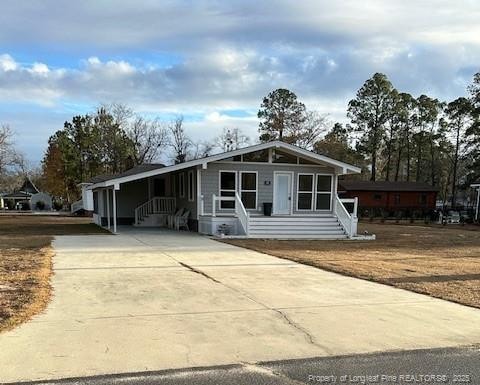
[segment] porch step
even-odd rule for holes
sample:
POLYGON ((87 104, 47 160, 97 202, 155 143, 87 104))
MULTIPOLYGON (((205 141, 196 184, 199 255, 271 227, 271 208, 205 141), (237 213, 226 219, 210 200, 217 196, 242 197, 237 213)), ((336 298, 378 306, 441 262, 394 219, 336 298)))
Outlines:
POLYGON ((293 226, 290 224, 283 224, 272 226, 266 224, 264 225, 254 225, 250 224, 249 229, 250 233, 253 231, 268 231, 272 230, 277 231, 289 231, 293 232, 300 231, 307 231, 311 229, 313 231, 322 231, 335 230, 339 230, 343 231, 342 226, 337 222, 331 222, 333 223, 319 224, 314 226, 310 225, 306 226, 298 226, 300 225, 293 226))
POLYGON ((333 240, 348 239, 348 236, 345 234, 338 234, 333 235, 327 234, 311 234, 313 235, 305 234, 296 234, 288 235, 274 234, 276 235, 268 234, 249 234, 249 238, 264 239, 275 239, 282 240, 282 239, 286 240, 290 239, 291 240, 301 239, 312 240, 318 239, 329 240, 333 240))
POLYGON ((313 221, 313 220, 308 221, 296 220, 271 221, 257 221, 253 219, 250 219, 249 222, 252 225, 256 225, 261 226, 265 225, 274 226, 280 226, 284 225, 293 226, 298 226, 296 225, 302 226, 329 225, 333 224, 338 223, 337 218, 324 218, 326 219, 321 219, 313 221))
POLYGON ((330 213, 319 216, 301 216, 279 217, 259 217, 251 216, 249 220, 249 237, 256 238, 293 239, 345 239, 347 236, 342 226, 334 215, 330 213))
POLYGON ((317 216, 309 215, 302 216, 298 215, 286 217, 281 217, 273 216, 269 217, 261 216, 250 215, 250 221, 259 222, 296 222, 317 222, 332 219, 337 219, 337 217, 332 214, 321 214, 317 216))

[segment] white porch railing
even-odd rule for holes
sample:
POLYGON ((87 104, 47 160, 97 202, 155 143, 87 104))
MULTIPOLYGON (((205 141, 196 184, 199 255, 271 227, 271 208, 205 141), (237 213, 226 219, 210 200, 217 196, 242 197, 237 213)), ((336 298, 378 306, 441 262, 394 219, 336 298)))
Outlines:
POLYGON ((235 192, 235 196, 233 197, 218 196, 212 193, 212 216, 215 217, 216 215, 216 206, 217 202, 227 201, 231 201, 235 202, 235 215, 239 220, 243 230, 248 237, 249 229, 249 214, 245 208, 238 193, 239 192, 235 192))
POLYGON ((358 202, 358 198, 341 199, 336 195, 334 202, 334 212, 345 230, 349 238, 357 235, 357 228, 358 220, 357 216, 358 202), (353 203, 353 212, 350 214, 346 208, 345 209, 344 203, 353 203))
POLYGON ((142 220, 149 215, 154 214, 167 214, 175 212, 176 202, 176 198, 172 197, 155 197, 139 206, 135 210, 135 224, 139 224, 141 220, 142 220))
POLYGON ((79 200, 71 204, 71 212, 72 214, 82 209, 83 209, 83 200, 79 200))
POLYGON ((250 235, 249 234, 249 214, 245 208, 238 192, 235 192, 235 212, 237 217, 238 217, 246 236, 250 235))

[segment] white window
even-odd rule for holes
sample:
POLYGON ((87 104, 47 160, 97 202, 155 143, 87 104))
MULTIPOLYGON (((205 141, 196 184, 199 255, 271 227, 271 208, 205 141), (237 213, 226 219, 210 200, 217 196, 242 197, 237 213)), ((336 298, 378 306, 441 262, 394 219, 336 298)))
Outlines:
POLYGON ((257 196, 258 186, 257 182, 258 180, 257 176, 257 172, 240 172, 240 196, 243 204, 246 209, 257 209, 257 196))
POLYGON ((190 201, 194 201, 194 189, 195 191, 194 182, 194 177, 193 170, 190 170, 188 173, 188 200, 190 201))
POLYGON ((303 174, 299 173, 297 180, 297 210, 313 210, 314 185, 314 174, 303 174))
POLYGON ((332 176, 328 175, 316 174, 316 210, 331 210, 332 192, 332 176))
MULTIPOLYGON (((235 193, 237 189, 237 175, 236 171, 220 171, 219 180, 220 178, 219 185, 219 196, 224 197, 235 197, 235 193)), ((235 201, 233 200, 231 201, 220 201, 220 209, 235 209, 235 201)))
POLYGON ((185 175, 186 174, 182 173, 180 174, 179 175, 179 180, 178 178, 179 185, 179 189, 178 187, 180 198, 184 198, 185 196, 185 175))

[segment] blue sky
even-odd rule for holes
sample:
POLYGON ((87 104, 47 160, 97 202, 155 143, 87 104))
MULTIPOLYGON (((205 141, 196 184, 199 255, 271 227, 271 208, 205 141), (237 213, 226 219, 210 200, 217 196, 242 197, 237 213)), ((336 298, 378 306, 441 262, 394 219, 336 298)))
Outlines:
POLYGON ((480 67, 480 6, 476 0, 407 0, 401 1, 363 0, 327 1, 323 0, 241 1, 166 1, 87 0, 79 2, 25 0, 21 2, 3 2, 0 17, 0 124, 9 124, 15 132, 15 142, 34 166, 41 160, 49 137, 74 115, 90 112, 100 103, 124 102, 142 115, 167 119, 179 114, 184 114, 188 133, 196 140, 214 137, 224 127, 238 127, 251 136, 256 136, 258 123, 255 115, 262 98, 272 89, 283 87, 293 90, 308 107, 330 115, 332 120, 344 121, 347 102, 366 79, 376 72, 385 72, 397 88, 418 96, 423 93, 448 101, 465 94, 465 88, 480 67))

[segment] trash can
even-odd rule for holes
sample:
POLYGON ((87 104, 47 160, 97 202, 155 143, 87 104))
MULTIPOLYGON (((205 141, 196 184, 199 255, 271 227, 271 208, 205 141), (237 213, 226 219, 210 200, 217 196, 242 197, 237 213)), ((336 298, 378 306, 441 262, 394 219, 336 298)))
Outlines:
POLYGON ((263 212, 264 216, 271 216, 272 214, 272 203, 270 202, 268 202, 263 203, 263 212))

